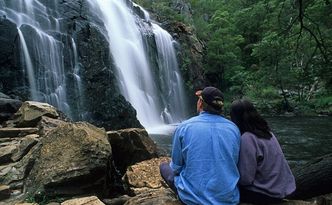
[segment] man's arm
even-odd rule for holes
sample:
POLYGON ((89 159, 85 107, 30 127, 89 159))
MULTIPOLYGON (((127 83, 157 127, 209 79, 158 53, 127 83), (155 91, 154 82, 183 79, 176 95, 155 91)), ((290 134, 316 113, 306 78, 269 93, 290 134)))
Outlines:
POLYGON ((171 157, 172 159, 170 163, 170 166, 176 175, 177 175, 181 172, 182 168, 184 162, 182 152, 182 141, 183 137, 182 132, 180 127, 178 127, 175 132, 173 137, 172 152, 171 157))

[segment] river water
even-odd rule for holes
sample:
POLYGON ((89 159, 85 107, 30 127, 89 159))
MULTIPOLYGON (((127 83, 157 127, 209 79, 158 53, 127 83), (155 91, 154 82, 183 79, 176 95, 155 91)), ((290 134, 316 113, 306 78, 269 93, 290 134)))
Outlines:
POLYGON ((270 127, 277 137, 287 159, 291 165, 302 164, 309 160, 332 152, 332 117, 274 117, 272 118, 266 118, 269 123, 270 127))
MULTIPOLYGON (((332 152, 332 117, 267 117, 266 119, 275 135, 277 137, 285 155, 291 166, 293 166, 305 163, 309 160, 332 152)), ((171 153, 172 135, 177 125, 167 125, 169 126, 160 127, 149 131, 151 137, 157 144, 169 154, 171 153)))

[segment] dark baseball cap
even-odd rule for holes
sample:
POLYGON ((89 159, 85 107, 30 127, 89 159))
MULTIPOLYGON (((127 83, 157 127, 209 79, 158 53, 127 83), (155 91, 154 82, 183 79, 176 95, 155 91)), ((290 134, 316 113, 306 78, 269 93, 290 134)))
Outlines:
POLYGON ((195 96, 201 97, 202 100, 209 105, 217 109, 221 109, 223 106, 224 97, 222 92, 217 88, 210 86, 211 87, 206 87, 202 90, 198 90, 195 94, 197 95, 195 96))

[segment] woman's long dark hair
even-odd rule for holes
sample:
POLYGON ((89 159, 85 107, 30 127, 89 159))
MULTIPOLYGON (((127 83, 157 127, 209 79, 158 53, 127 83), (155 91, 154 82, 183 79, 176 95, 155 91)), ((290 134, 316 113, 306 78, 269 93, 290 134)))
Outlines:
POLYGON ((256 135, 257 137, 262 138, 270 139, 272 136, 270 129, 266 120, 262 118, 253 105, 250 101, 243 99, 239 100, 236 100, 232 103, 231 108, 230 114, 231 116, 231 120, 239 127, 241 134, 245 133, 246 132, 250 132, 256 135))

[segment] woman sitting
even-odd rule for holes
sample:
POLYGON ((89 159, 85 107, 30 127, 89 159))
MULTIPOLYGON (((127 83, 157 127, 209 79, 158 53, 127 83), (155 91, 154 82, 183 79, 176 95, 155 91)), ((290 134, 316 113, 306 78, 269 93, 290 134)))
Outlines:
POLYGON ((265 204, 278 203, 295 191, 296 187, 294 177, 286 160, 277 139, 271 131, 267 123, 259 114, 251 102, 247 100, 235 100, 231 106, 231 120, 239 127, 241 134, 241 141, 240 154, 238 166, 240 174, 239 188, 240 188, 240 202, 258 204, 265 204))

